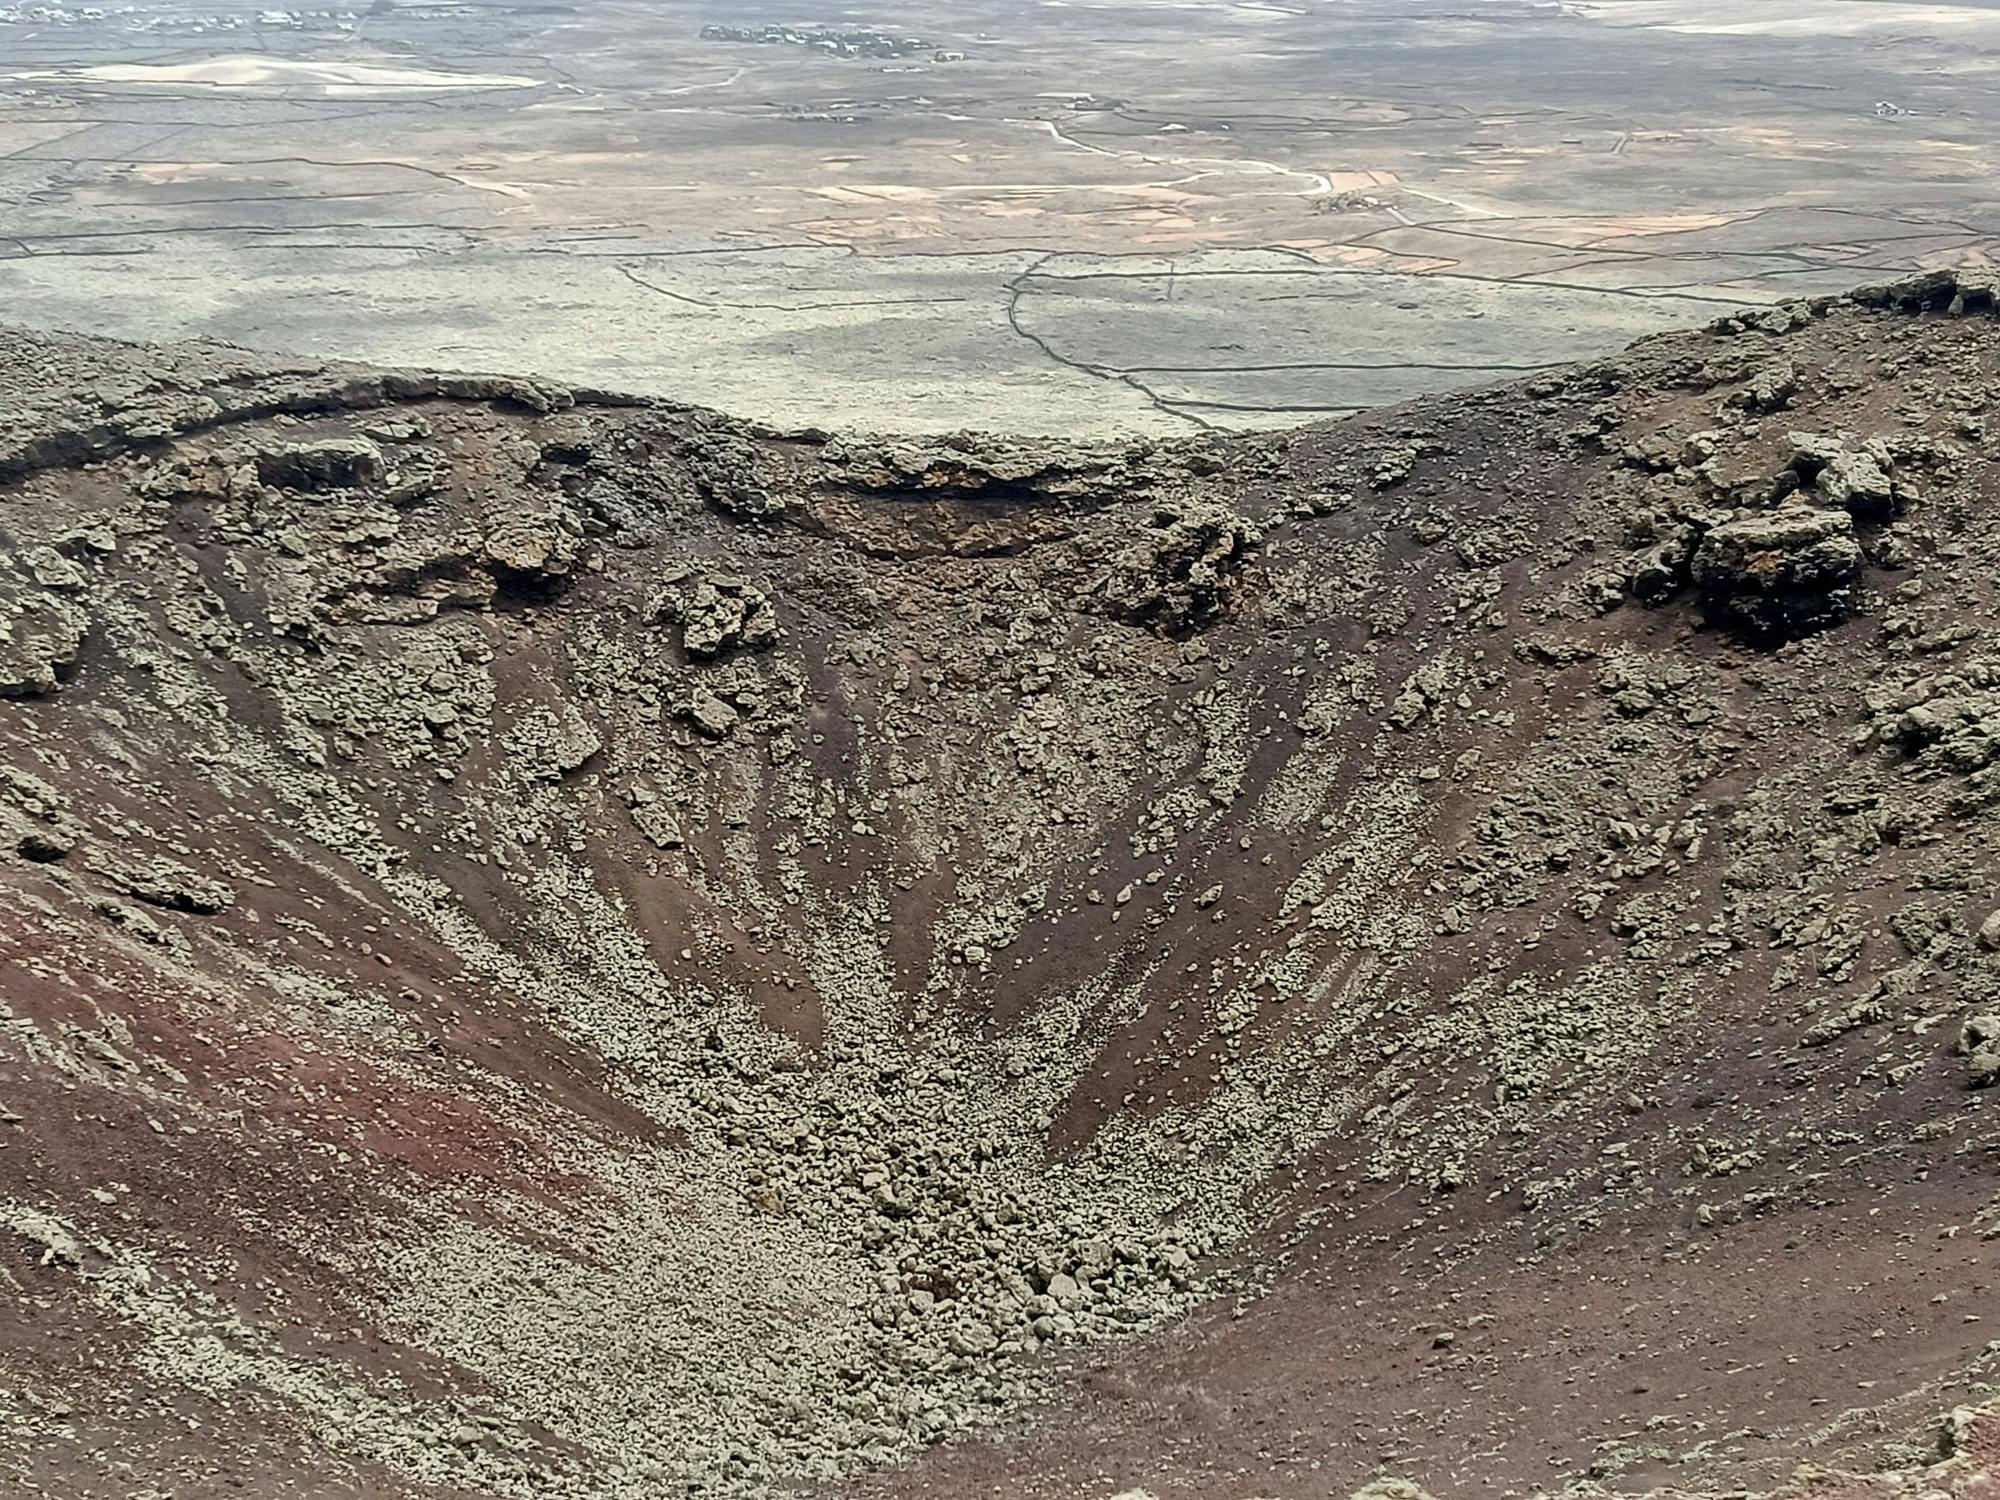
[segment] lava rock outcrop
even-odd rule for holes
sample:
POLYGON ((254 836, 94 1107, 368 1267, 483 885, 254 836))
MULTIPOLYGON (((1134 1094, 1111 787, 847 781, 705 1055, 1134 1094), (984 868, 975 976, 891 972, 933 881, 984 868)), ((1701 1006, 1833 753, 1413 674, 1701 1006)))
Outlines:
POLYGON ((1707 531, 1692 554, 1689 572, 1716 618, 1739 624, 1759 639, 1786 638, 1835 623, 1853 610, 1863 559, 1851 518, 1840 510, 1793 504, 1755 512, 1739 512, 1707 531))

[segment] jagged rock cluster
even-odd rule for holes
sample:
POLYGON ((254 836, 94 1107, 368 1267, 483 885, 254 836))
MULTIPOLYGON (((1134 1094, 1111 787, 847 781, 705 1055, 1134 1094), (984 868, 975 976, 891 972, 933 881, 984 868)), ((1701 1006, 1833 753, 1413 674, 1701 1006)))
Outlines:
POLYGON ((1166 507, 1155 514, 1141 539, 1118 555, 1100 590, 1107 612, 1126 622, 1144 625, 1166 635, 1186 634, 1213 620, 1226 608, 1232 591, 1238 586, 1246 560, 1262 538, 1256 528, 1224 506, 1166 507))

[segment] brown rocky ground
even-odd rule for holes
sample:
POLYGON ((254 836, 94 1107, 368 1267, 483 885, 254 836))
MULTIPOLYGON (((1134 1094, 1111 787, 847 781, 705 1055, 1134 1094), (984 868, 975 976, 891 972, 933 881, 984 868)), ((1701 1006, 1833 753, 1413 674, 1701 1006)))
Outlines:
POLYGON ((21 1495, 629 1496, 809 1488, 893 1495, 1344 1496, 1388 1473, 1447 1496, 1579 1488, 1872 1497, 1993 1490, 2000 1067, 2000 697, 1991 409, 2000 381, 1990 287, 1945 273, 1854 298, 1782 306, 1559 375, 1281 436, 1108 448, 770 433, 692 411, 515 381, 275 364, 228 350, 0 335, 0 953, 0 1468, 21 1495))

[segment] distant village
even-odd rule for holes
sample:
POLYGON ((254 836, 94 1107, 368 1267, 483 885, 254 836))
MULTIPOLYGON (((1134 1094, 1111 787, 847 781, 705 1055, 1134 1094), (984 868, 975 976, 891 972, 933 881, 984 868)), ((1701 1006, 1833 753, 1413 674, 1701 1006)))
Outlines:
POLYGON ((801 28, 773 24, 758 28, 711 25, 704 26, 699 34, 704 40, 744 43, 795 45, 839 57, 906 58, 929 54, 933 61, 952 62, 963 60, 963 52, 939 47, 925 39, 870 30, 838 31, 821 27, 801 28))
POLYGON ((203 14, 161 13, 135 6, 67 8, 61 5, 0 5, 0 25, 75 26, 111 22, 128 31, 157 33, 200 34, 267 29, 354 31, 362 13, 352 10, 294 11, 271 9, 250 13, 203 14))
MULTIPOLYGON (((61 4, 0 4, 0 25, 72 26, 111 23, 126 31, 194 35, 245 31, 276 30, 354 32, 365 17, 392 15, 397 22, 469 19, 481 14, 478 6, 451 0, 439 0, 435 3, 398 4, 393 0, 374 0, 365 11, 353 9, 267 9, 209 14, 182 12, 161 12, 137 5, 67 7, 61 4)), ((568 5, 546 4, 534 8, 552 11, 571 9, 568 5)))

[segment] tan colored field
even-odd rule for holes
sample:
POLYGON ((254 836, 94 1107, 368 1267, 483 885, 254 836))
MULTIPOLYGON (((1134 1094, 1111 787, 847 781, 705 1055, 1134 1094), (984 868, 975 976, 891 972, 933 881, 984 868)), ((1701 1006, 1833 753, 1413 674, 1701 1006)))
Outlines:
POLYGON ((304 62, 280 58, 226 55, 183 64, 104 64, 61 71, 26 71, 0 76, 9 81, 56 81, 85 85, 94 83, 161 86, 194 85, 221 90, 264 90, 310 85, 320 85, 329 97, 395 92, 495 88, 536 88, 537 79, 499 75, 457 74, 416 68, 347 63, 304 62))

